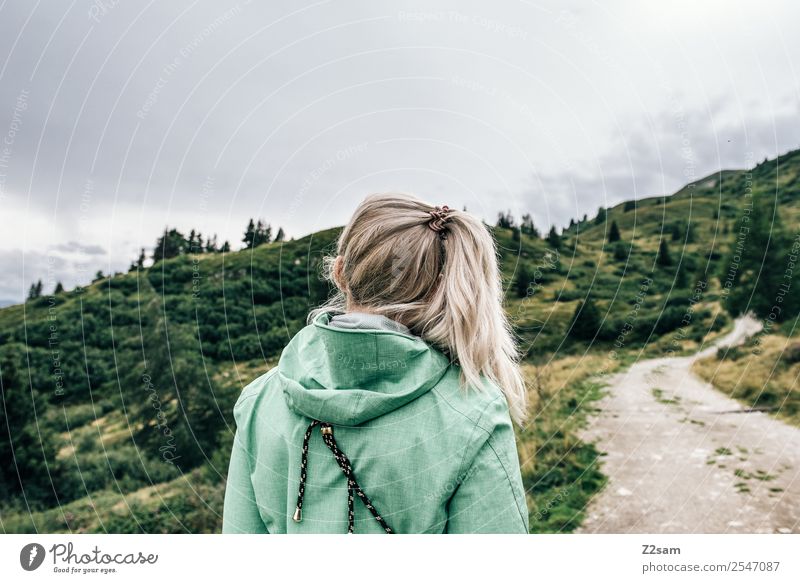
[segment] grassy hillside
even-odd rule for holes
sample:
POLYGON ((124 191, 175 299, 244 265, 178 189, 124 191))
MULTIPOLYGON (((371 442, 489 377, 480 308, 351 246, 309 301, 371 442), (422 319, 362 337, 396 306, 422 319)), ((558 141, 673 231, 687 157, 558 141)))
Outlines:
MULTIPOLYGON (((4 406, 0 435, 0 529, 6 532, 218 532, 227 459, 233 432, 231 408, 242 387, 275 363, 284 345, 303 325, 308 310, 326 297, 328 289, 318 276, 321 257, 332 249, 338 230, 327 230, 296 241, 263 244, 252 250, 222 254, 183 255, 144 269, 106 278, 85 287, 0 309, 0 373, 4 406)), ((575 436, 602 390, 603 378, 641 355, 684 354, 724 332, 731 322, 729 295, 724 288, 731 250, 752 191, 776 197, 784 225, 797 225, 800 217, 800 152, 794 152, 749 171, 724 171, 686 186, 674 195, 624 203, 571 225, 557 241, 547 241, 516 228, 492 228, 500 250, 507 291, 507 312, 522 342, 533 401, 531 424, 517 433, 534 532, 570 531, 579 524, 586 501, 604 484, 596 450, 575 436), (615 224, 621 240, 608 241, 615 224)), ((778 379, 776 391, 781 394, 784 381, 778 379)))

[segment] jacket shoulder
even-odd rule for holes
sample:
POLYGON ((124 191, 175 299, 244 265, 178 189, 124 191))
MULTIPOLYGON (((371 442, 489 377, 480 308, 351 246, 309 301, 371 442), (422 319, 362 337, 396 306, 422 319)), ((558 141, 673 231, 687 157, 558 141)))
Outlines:
POLYGON ((270 381, 276 374, 278 369, 275 367, 258 377, 245 386, 238 398, 234 406, 234 415, 238 422, 240 416, 244 414, 246 410, 251 409, 257 400, 267 392, 268 388, 271 384, 270 381))
POLYGON ((495 384, 485 379, 482 387, 462 388, 460 381, 460 370, 457 366, 453 366, 432 391, 441 402, 456 415, 464 418, 467 424, 474 426, 479 433, 490 434, 494 432, 498 426, 505 425, 511 426, 510 414, 507 402, 503 393, 495 384))
MULTIPOLYGON (((463 454, 457 476, 472 475, 474 468, 484 468, 493 467, 490 480, 500 479, 508 484, 514 496, 515 515, 519 511, 523 524, 527 525, 527 513, 513 426, 505 396, 498 386, 484 378, 484 386, 479 389, 464 390, 460 385, 458 375, 459 369, 455 367, 456 372, 453 377, 435 387, 434 391, 439 399, 458 416, 462 419, 464 446, 463 454)), ((472 479, 480 481, 488 478, 480 477, 472 479)))

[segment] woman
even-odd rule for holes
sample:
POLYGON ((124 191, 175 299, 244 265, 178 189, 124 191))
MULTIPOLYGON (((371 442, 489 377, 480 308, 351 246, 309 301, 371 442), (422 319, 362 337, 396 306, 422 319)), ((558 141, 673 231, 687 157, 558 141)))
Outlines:
POLYGON ((337 257, 326 265, 338 295, 310 314, 309 323, 285 347, 278 365, 245 388, 233 410, 237 425, 225 496, 223 533, 456 533, 527 533, 528 519, 511 419, 521 423, 525 414, 525 386, 517 362, 516 347, 501 305, 502 292, 494 242, 483 223, 468 213, 430 205, 409 195, 381 194, 365 198, 339 238, 337 257))

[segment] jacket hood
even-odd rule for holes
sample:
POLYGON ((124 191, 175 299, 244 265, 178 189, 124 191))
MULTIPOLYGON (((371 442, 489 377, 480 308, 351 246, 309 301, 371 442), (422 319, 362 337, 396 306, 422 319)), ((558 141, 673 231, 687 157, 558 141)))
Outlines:
POLYGON ((432 389, 450 367, 450 361, 445 355, 418 338, 392 331, 338 328, 329 325, 331 314, 322 313, 296 335, 283 351, 278 366, 278 371, 288 407, 297 413, 313 419, 337 425, 354 426, 376 418, 403 406, 432 389))

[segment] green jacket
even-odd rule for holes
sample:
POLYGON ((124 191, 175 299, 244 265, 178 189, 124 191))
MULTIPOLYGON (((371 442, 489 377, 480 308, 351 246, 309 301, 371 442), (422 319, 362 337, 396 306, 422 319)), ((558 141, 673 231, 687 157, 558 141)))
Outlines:
MULTIPOLYGON (((322 314, 297 334, 283 351, 278 366, 246 386, 233 409, 237 426, 225 494, 223 533, 345 533, 348 529, 348 481, 317 426, 309 434, 301 522, 293 521, 301 479, 304 436, 313 419, 331 424, 336 445, 349 460, 356 481, 395 533, 527 533, 528 516, 513 431, 504 395, 488 381, 484 390, 465 391, 459 387, 459 369, 444 355, 417 337, 385 330, 344 329, 329 326, 330 314, 322 314)), ((384 531, 359 497, 354 495, 354 532, 377 533, 384 531)))

